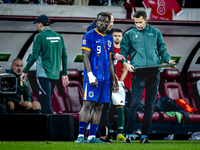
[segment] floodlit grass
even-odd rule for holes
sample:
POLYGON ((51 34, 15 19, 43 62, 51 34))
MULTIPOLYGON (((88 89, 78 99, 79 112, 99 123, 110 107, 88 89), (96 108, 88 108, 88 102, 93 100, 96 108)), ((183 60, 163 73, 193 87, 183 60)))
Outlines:
POLYGON ((116 143, 91 144, 86 143, 78 144, 73 143, 75 142, 53 141, 4 141, 0 141, 0 150, 130 150, 180 150, 196 150, 200 149, 200 141, 196 141, 176 140, 171 141, 159 140, 150 140, 151 144, 140 144, 138 139, 135 141, 131 141, 131 143, 130 144, 126 144, 121 141, 113 141, 116 143))

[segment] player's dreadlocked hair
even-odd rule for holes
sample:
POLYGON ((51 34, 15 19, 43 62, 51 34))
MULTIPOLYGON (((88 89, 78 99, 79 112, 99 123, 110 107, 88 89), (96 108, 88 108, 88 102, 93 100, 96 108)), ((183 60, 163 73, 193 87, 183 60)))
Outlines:
POLYGON ((97 17, 97 19, 100 15, 103 16, 107 16, 110 22, 111 18, 109 14, 105 12, 102 12, 98 14, 97 17))

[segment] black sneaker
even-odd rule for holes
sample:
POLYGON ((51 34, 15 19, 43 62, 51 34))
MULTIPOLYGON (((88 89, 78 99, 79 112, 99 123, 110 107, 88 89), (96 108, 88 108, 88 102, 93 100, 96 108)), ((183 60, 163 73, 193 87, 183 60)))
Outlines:
POLYGON ((131 138, 130 137, 126 137, 125 141, 123 142, 126 143, 131 143, 131 138))
POLYGON ((145 143, 150 144, 149 139, 146 138, 148 137, 144 137, 144 138, 140 140, 140 143, 145 143))

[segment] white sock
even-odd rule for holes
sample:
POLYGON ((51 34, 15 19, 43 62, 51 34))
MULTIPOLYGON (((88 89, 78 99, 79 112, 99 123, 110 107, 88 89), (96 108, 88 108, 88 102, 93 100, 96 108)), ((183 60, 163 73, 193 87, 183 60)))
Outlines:
POLYGON ((90 140, 94 137, 95 138, 97 136, 93 135, 89 135, 91 136, 88 136, 89 141, 90 140))
POLYGON ((80 137, 85 136, 83 134, 79 134, 78 137, 80 137))

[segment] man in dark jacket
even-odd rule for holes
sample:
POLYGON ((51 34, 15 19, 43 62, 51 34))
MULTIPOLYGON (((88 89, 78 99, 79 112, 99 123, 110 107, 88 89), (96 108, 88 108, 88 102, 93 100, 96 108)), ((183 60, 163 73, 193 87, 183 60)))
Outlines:
MULTIPOLYGON (((157 29, 150 26, 147 22, 147 16, 145 11, 139 9, 134 15, 134 19, 135 25, 132 29, 125 33, 121 42, 121 50, 120 54, 122 54, 126 59, 129 54, 130 58, 130 64, 123 60, 121 62, 125 69, 131 72, 133 72, 134 67, 141 67, 159 65, 161 64, 160 56, 163 61, 170 64, 174 64, 176 61, 172 60, 166 49, 166 46, 163 39, 161 32, 157 29)), ((140 103, 142 94, 144 87, 146 91, 145 98, 145 109, 143 121, 142 134, 140 143, 150 143, 147 137, 149 130, 152 118, 156 96, 159 84, 160 78, 160 73, 159 69, 144 69, 140 71, 136 71, 133 75, 132 84, 132 95, 130 105, 127 122, 126 135, 127 133, 125 143, 130 143, 131 136, 137 116, 137 108, 140 103)))
POLYGON ((21 59, 17 58, 12 61, 11 70, 8 72, 15 75, 17 79, 17 90, 16 94, 10 96, 6 96, 7 105, 8 113, 21 112, 32 112, 39 113, 41 109, 40 103, 36 101, 32 102, 31 99, 31 95, 29 89, 29 83, 27 78, 26 77, 26 82, 22 82, 20 78, 21 73, 22 75, 23 67, 23 62, 21 59), (23 101, 22 99, 23 96, 23 101), (31 110, 33 111, 30 111, 31 110))

